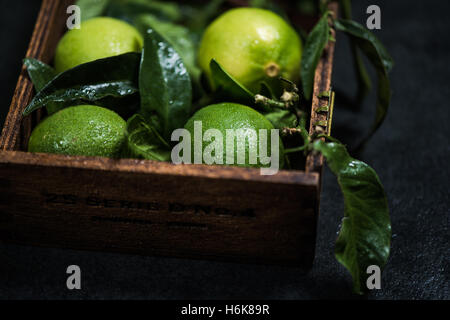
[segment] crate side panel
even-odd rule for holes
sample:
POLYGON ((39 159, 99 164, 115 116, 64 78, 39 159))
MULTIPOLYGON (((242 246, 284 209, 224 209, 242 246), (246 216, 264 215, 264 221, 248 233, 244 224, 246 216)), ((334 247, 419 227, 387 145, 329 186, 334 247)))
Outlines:
POLYGON ((103 250, 112 250, 176 256, 221 258, 242 261, 260 261, 287 264, 310 265, 313 257, 316 223, 314 210, 317 188, 313 186, 220 179, 190 176, 182 176, 87 170, 78 168, 34 166, 11 164, 1 164, 0 169, 2 196, 0 206, 0 235, 5 240, 22 243, 103 250), (15 179, 10 179, 12 172, 15 179))

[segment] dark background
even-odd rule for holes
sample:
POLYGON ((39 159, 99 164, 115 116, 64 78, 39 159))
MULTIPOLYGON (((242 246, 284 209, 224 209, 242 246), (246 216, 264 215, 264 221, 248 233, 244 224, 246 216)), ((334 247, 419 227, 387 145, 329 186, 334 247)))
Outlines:
MULTIPOLYGON (((391 74, 392 87, 394 92, 390 111, 385 122, 359 158, 372 166, 377 172, 386 189, 391 210, 393 234, 391 255, 382 279, 382 290, 371 291, 368 299, 449 299, 449 169, 449 90, 449 2, 441 0, 415 1, 357 1, 352 4, 355 20, 365 24, 367 5, 379 4, 382 14, 382 30, 375 31, 395 60, 396 65, 391 74)), ((5 244, 0 244, 0 298, 15 299, 81 298, 98 299, 112 298, 119 299, 135 298, 154 299, 239 299, 243 298, 274 299, 359 298, 351 294, 351 279, 342 266, 337 263, 333 255, 334 242, 343 211, 343 205, 336 181, 329 170, 325 170, 314 267, 307 275, 294 268, 212 262, 30 247, 5 244), (72 264, 80 265, 82 272, 82 290, 70 291, 66 289, 66 267, 72 264)), ((41 1, 0 1, 0 24, 1 55, 0 64, 0 114, 2 123, 6 115, 41 1)), ((333 86, 339 94, 336 102, 333 135, 350 145, 354 145, 367 129, 374 114, 375 94, 371 95, 360 110, 350 110, 345 97, 354 95, 356 87, 349 48, 344 35, 338 34, 333 82, 333 86)))

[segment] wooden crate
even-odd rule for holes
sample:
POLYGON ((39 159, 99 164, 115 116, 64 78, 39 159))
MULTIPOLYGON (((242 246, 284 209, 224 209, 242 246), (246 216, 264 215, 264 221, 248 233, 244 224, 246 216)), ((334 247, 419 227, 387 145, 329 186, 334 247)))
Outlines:
MULTIPOLYGON (((197 165, 180 165, 144 160, 102 158, 45 154, 35 154, 24 152, 31 130, 41 117, 39 112, 24 118, 21 114, 34 95, 33 86, 24 69, 22 69, 0 140, 0 239, 9 242, 34 245, 157 255, 293 265, 305 268, 312 266, 314 254, 323 158, 319 155, 311 155, 307 158, 305 171, 281 171, 273 176, 261 176, 259 170, 234 167, 197 165)), ((65 31, 66 8, 72 1, 44 0, 26 56, 50 63, 58 40, 65 31)), ((327 102, 317 98, 318 93, 330 89, 334 45, 331 41, 323 55, 316 71, 311 123, 328 118, 326 114, 316 114, 314 110, 327 102)))

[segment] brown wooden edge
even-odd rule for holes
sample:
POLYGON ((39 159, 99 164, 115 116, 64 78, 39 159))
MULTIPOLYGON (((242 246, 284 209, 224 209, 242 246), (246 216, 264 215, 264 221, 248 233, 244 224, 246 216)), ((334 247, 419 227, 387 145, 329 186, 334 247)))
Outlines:
POLYGON ((192 164, 188 165, 177 165, 167 162, 161 162, 149 160, 129 159, 115 159, 99 157, 67 156, 64 155, 32 153, 17 151, 5 151, 0 153, 0 165, 21 165, 53 167, 67 167, 91 170, 122 172, 129 172, 161 175, 184 176, 193 176, 201 178, 241 180, 259 181, 267 183, 284 184, 299 184, 307 186, 317 186, 319 182, 319 174, 315 172, 307 173, 303 171, 291 170, 292 171, 282 170, 275 175, 261 175, 260 170, 256 168, 242 168, 230 166, 192 164))
MULTIPOLYGON (((335 43, 334 41, 329 41, 318 64, 315 74, 314 81, 314 86, 312 99, 311 118, 309 130, 309 134, 313 134, 315 131, 315 127, 318 122, 328 121, 329 112, 323 113, 316 113, 317 109, 328 104, 328 98, 319 98, 320 93, 325 92, 330 90, 331 86, 332 71, 335 43)), ((306 172, 319 172, 323 165, 323 155, 316 153, 310 153, 307 158, 305 168, 306 172)), ((338 5, 335 1, 329 4, 329 8, 337 17, 338 5)), ((324 132, 329 132, 328 124, 327 126, 323 126, 324 132)), ((332 30, 333 36, 336 37, 334 30, 332 30)))

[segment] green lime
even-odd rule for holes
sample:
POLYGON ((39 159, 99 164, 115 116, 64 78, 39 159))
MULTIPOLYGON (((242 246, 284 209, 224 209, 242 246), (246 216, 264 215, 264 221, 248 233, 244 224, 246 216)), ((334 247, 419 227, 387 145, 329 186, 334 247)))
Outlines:
POLYGON ((260 89, 260 83, 265 80, 268 84, 280 76, 295 81, 299 80, 302 49, 301 40, 295 30, 285 21, 273 12, 257 8, 238 8, 227 11, 210 24, 206 30, 201 41, 198 56, 198 61, 200 66, 212 83, 209 65, 211 59, 215 59, 229 73, 237 80, 250 90, 255 93, 260 89))
POLYGON ((129 52, 137 52, 141 51, 143 43, 142 35, 132 26, 120 20, 107 17, 98 17, 82 22, 79 29, 72 29, 65 34, 60 41, 57 47, 55 57, 55 68, 58 73, 74 67, 78 65, 102 58, 118 55, 129 52))
POLYGON ((33 131, 29 140, 28 151, 30 152, 53 153, 71 155, 100 156, 107 157, 119 157, 125 140, 126 123, 119 115, 112 111, 101 107, 90 105, 82 105, 78 106, 74 106, 63 109, 51 115, 38 124, 33 131))
MULTIPOLYGON (((266 167, 271 165, 261 161, 261 155, 260 144, 261 135, 260 129, 265 129, 267 139, 261 141, 268 151, 262 155, 270 157, 272 155, 271 132, 274 127, 263 115, 251 108, 246 106, 234 103, 221 103, 205 107, 196 112, 186 123, 185 128, 190 132, 191 138, 192 163, 197 156, 204 163, 208 163, 203 157, 206 147, 216 138, 206 139, 212 141, 202 143, 202 150, 196 150, 195 146, 195 122, 201 121, 203 141, 205 141, 205 132, 211 129, 216 129, 221 134, 223 146, 222 149, 223 153, 221 156, 223 163, 216 164, 226 164, 227 154, 227 130, 232 129, 234 143, 233 152, 234 165, 250 167, 266 167), (238 163, 238 140, 245 141, 245 163, 238 163), (255 150, 257 157, 256 161, 250 161, 250 150, 255 150), (250 134, 252 130, 256 134, 250 134)), ((284 161, 284 148, 280 138, 278 138, 278 153, 279 159, 278 165, 281 169, 284 161)), ((215 153, 211 156, 216 156, 215 153)))

